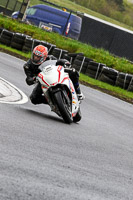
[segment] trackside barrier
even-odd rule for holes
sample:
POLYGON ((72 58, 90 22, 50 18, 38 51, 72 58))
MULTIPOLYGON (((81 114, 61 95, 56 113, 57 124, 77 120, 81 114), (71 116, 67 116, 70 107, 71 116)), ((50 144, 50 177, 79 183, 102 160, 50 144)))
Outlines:
POLYGON ((0 28, 0 43, 6 45, 24 52, 28 52, 32 51, 35 46, 39 44, 41 44, 47 47, 49 55, 53 55, 54 56, 58 59, 66 59, 71 63, 72 67, 76 69, 79 73, 82 73, 97 80, 105 82, 114 86, 117 86, 126 90, 129 91, 133 92, 133 75, 131 74, 120 72, 114 69, 107 67, 106 64, 94 62, 92 59, 85 57, 83 53, 70 53, 66 50, 58 48, 54 45, 45 41, 41 41, 36 39, 34 39, 28 35, 27 35, 20 33, 16 33, 0 28))

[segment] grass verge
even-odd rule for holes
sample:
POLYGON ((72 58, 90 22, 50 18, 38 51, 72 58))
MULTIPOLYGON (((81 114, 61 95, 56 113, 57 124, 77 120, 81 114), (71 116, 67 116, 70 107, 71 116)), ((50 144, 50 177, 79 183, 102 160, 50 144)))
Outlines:
POLYGON ((92 59, 97 62, 106 64, 109 67, 118 70, 118 71, 130 74, 133 74, 133 64, 127 60, 123 58, 121 58, 114 56, 107 51, 106 51, 103 49, 101 49, 95 48, 88 44, 88 45, 75 40, 70 39, 72 38, 67 38, 60 35, 56 33, 50 33, 43 30, 39 28, 34 26, 21 23, 20 23, 16 20, 14 20, 8 17, 0 15, 0 26, 4 28, 13 32, 18 32, 26 34, 31 36, 32 38, 45 41, 55 45, 59 48, 64 49, 71 53, 77 53, 81 52, 84 53, 85 56, 92 59))

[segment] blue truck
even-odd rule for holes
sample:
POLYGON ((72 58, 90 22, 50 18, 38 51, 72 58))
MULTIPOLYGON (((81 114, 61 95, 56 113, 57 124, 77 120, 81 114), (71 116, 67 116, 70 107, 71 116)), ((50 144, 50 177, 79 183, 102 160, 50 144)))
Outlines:
MULTIPOLYGON (((43 29, 47 31, 51 31, 56 32, 67 37, 69 37, 73 39, 78 40, 78 39, 80 35, 82 23, 82 18, 78 16, 71 13, 49 6, 42 4, 38 4, 40 5, 35 5, 31 7, 29 7, 26 11, 26 15, 25 20, 30 23, 43 29)), ((13 18, 17 18, 19 13, 20 12, 14 12, 12 15, 13 18)))

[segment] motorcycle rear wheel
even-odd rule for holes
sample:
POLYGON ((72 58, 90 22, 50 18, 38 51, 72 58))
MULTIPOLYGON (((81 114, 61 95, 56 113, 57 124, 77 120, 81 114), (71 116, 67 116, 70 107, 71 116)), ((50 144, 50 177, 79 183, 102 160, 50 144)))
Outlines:
POLYGON ((64 121, 69 124, 73 122, 72 114, 71 105, 69 105, 69 103, 66 98, 64 94, 62 93, 64 92, 59 91, 54 94, 55 100, 61 115, 64 121))

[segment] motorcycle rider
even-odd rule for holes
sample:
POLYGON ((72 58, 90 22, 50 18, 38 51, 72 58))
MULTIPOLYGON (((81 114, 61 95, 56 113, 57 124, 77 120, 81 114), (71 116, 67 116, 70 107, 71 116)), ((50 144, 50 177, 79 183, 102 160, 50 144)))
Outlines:
MULTIPOLYGON (((30 59, 24 64, 23 68, 26 75, 26 83, 29 85, 33 85, 36 81, 36 77, 40 71, 39 66, 44 62, 48 60, 57 60, 56 64, 57 65, 64 65, 66 64, 68 66, 70 63, 66 61, 66 63, 63 59, 59 60, 58 60, 52 55, 48 55, 48 48, 42 45, 39 45, 34 48, 30 59)), ((75 88, 75 90, 80 101, 81 100, 83 99, 83 95, 81 92, 79 85, 79 73, 73 68, 65 68, 65 70, 69 75, 69 76, 72 81, 75 88)), ((47 101, 43 95, 40 83, 38 82, 34 89, 33 90, 30 96, 30 99, 33 104, 40 104, 42 103, 47 104, 47 101)))

